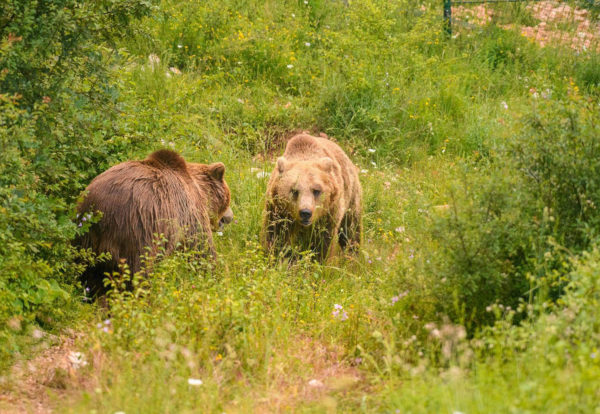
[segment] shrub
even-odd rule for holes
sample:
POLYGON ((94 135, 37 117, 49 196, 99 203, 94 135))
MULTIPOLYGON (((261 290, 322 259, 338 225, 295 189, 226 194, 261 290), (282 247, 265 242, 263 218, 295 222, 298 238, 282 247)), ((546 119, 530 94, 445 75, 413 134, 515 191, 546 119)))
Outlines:
POLYGON ((148 12, 150 5, 147 1, 129 0, 91 2, 71 0, 34 1, 9 0, 0 4, 0 67, 4 68, 0 74, 0 236, 0 332, 0 360, 8 362, 7 356, 17 350, 3 346, 10 336, 5 327, 8 320, 45 322, 50 328, 70 301, 68 292, 79 267, 73 263, 77 253, 70 247, 69 240, 86 228, 74 223, 73 203, 89 180, 114 160, 126 141, 117 137, 116 92, 109 79, 112 50, 109 45, 115 36, 124 35, 130 20, 148 12))

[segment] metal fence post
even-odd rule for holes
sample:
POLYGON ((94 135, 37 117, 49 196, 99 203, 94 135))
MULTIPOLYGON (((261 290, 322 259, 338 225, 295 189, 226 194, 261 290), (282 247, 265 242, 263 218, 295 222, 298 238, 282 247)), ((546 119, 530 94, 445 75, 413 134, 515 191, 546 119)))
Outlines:
POLYGON ((443 14, 445 26, 445 30, 448 36, 452 36, 452 1, 450 0, 444 0, 444 10, 443 14))

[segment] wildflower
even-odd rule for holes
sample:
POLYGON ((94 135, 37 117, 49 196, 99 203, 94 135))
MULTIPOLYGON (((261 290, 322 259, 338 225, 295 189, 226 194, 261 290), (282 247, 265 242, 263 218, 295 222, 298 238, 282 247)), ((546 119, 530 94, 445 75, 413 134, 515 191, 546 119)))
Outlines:
POLYGON ((324 384, 320 381, 316 379, 313 379, 308 382, 308 385, 311 387, 319 388, 324 386, 324 384))
POLYGON ((529 89, 529 93, 531 94, 534 99, 537 99, 539 95, 538 94, 537 90, 533 87, 529 89))
POLYGON ((265 178, 269 176, 269 173, 265 171, 261 171, 256 174, 256 177, 259 179, 265 178))
POLYGON ((78 369, 87 365, 88 364, 86 360, 84 355, 80 352, 73 352, 73 351, 69 353, 68 358, 74 369, 78 369))
POLYGON ((106 326, 102 328, 103 332, 108 333, 109 333, 109 328, 106 326))
POLYGON ((376 149, 370 148, 369 147, 368 152, 373 153, 377 152, 376 151, 376 149))
POLYGON ((194 386, 199 386, 203 384, 203 381, 200 379, 192 378, 188 378, 187 382, 188 382, 189 385, 194 386))
POLYGON ((371 161, 371 163, 375 168, 377 166, 375 162, 371 161))
POLYGON ((106 325, 110 325, 111 323, 110 319, 108 319, 103 322, 105 326, 106 325))
POLYGON ((504 101, 502 101, 501 104, 504 108, 506 110, 508 110, 508 106, 506 102, 504 101))
POLYGON ((368 173, 368 170, 366 169, 361 169, 361 171, 360 172, 364 174, 368 173))
POLYGON ((180 44, 177 45, 178 48, 181 48, 184 47, 180 44))
POLYGON ((354 359, 354 363, 357 365, 361 364, 363 360, 361 357, 358 357, 354 359))
POLYGON ((548 89, 547 89, 541 93, 542 98, 547 99, 549 99, 552 95, 552 90, 548 89))
POLYGON ((400 226, 398 227, 394 230, 398 233, 403 233, 405 231, 405 227, 404 226, 400 226))
POLYGON ((288 64, 287 67, 288 69, 292 69, 293 67, 293 65, 292 64, 288 64))
POLYGON ((150 54, 148 57, 149 62, 152 66, 156 65, 160 63, 160 58, 155 54, 150 54))
POLYGON ((223 236, 223 232, 219 231, 215 233, 218 235, 216 236, 223 236))
POLYGON ((308 0, 304 0, 304 4, 308 5, 309 1, 308 3, 308 0))
POLYGON ((294 13, 292 13, 291 16, 293 18, 295 18, 296 17, 294 13))
POLYGON ((342 320, 340 321, 344 321, 348 319, 348 315, 347 315, 346 311, 343 310, 343 306, 338 304, 334 304, 334 309, 332 312, 332 316, 335 320, 335 318, 342 320))
POLYGON ((173 74, 177 75, 181 75, 182 73, 178 68, 174 67, 170 67, 169 69, 173 74))
POLYGON ((311 45, 311 43, 309 42, 305 42, 305 46, 308 47, 312 46, 311 45))
POLYGON ((392 297, 391 300, 391 304, 393 305, 399 301, 399 300, 408 295, 408 289, 407 291, 401 292, 401 293, 397 295, 392 297))

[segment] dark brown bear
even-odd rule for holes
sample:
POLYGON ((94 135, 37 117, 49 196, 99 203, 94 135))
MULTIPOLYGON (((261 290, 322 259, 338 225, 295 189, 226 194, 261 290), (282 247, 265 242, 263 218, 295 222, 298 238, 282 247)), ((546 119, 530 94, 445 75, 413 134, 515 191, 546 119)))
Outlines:
POLYGON ((312 251, 318 261, 324 261, 332 252, 336 245, 355 253, 358 249, 361 241, 362 223, 362 191, 358 175, 358 170, 341 148, 333 142, 325 138, 315 137, 304 133, 291 138, 283 155, 279 158, 270 179, 267 190, 262 232, 262 242, 265 249, 276 254, 304 251, 312 251))
POLYGON ((200 248, 204 246, 214 257, 215 253, 211 230, 232 220, 234 214, 230 208, 230 191, 224 179, 225 166, 221 163, 206 164, 188 163, 178 154, 169 150, 158 150, 141 161, 128 161, 114 166, 95 178, 87 188, 87 195, 78 207, 79 217, 84 217, 91 212, 100 211, 102 216, 99 222, 92 225, 90 231, 77 240, 77 244, 98 254, 108 252, 111 256, 110 260, 86 270, 82 276, 84 285, 88 287, 92 296, 105 293, 103 281, 105 271, 111 273, 119 269, 119 263, 126 262, 133 275, 141 269, 141 256, 147 253, 147 246, 153 247, 154 234, 162 234, 166 239, 165 252, 169 253, 179 244, 200 248))

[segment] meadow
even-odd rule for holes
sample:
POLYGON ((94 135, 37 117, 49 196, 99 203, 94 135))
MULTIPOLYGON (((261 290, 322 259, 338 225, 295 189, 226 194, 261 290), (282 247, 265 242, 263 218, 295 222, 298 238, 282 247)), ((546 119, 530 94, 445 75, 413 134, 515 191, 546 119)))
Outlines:
MULTIPOLYGON (((577 51, 558 45, 543 47, 514 30, 487 24, 445 36, 439 1, 230 0, 184 1, 113 0, 109 2, 54 0, 42 4, 12 0, 0 8, 0 82, 0 412, 123 413, 370 412, 393 413, 591 413, 600 411, 600 250, 597 245, 600 221, 600 59, 594 51, 577 51), (217 262, 204 261, 191 251, 179 251, 154 263, 150 277, 116 275, 105 307, 87 298, 76 277, 94 257, 73 247, 70 241, 90 225, 77 226, 74 206, 88 182, 111 165, 167 147, 194 162, 224 162, 236 220, 216 236, 217 262), (339 256, 320 266, 307 258, 294 263, 267 256, 258 243, 266 182, 289 136, 303 130, 335 139, 359 168, 364 194, 364 241, 358 257, 339 256), (123 290, 123 279, 133 279, 135 290, 123 290)), ((590 14, 599 12, 588 2, 590 14)))

